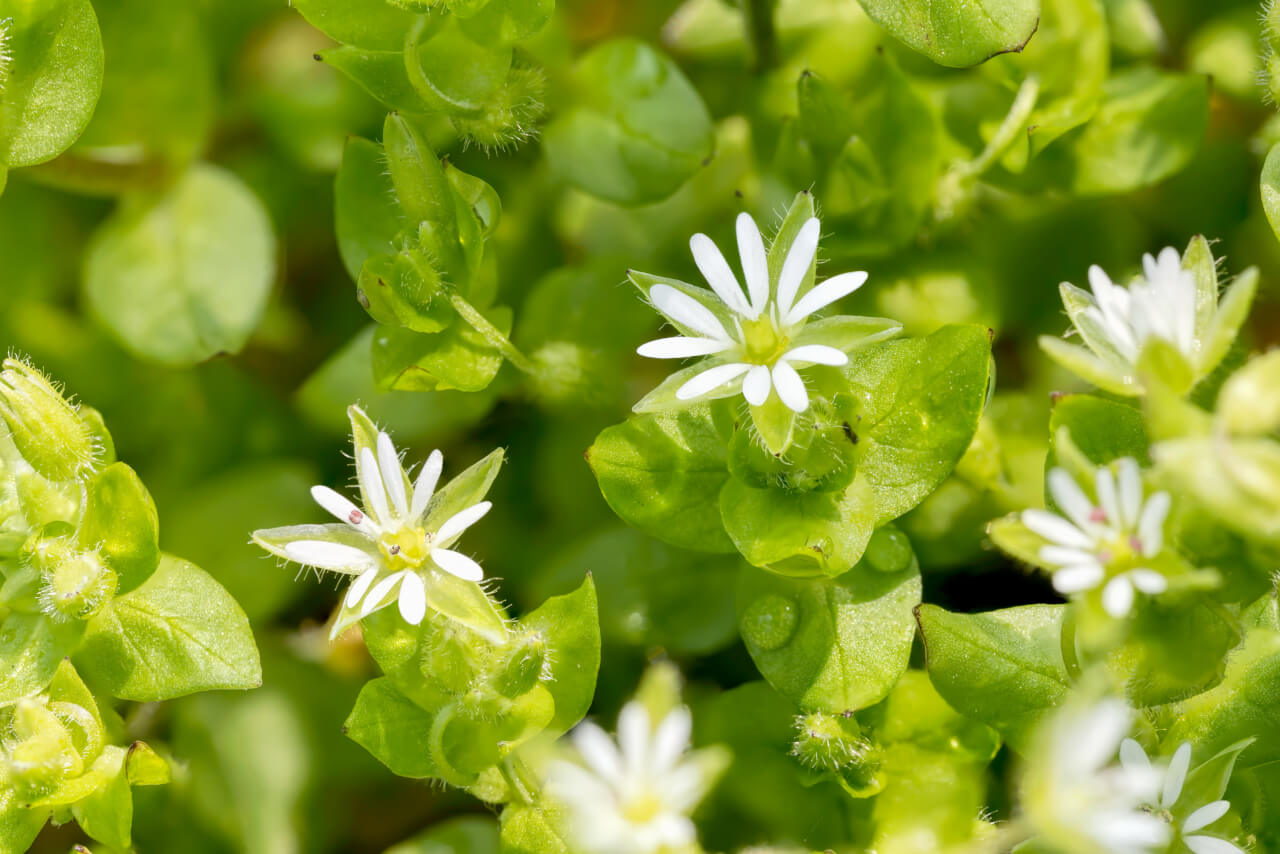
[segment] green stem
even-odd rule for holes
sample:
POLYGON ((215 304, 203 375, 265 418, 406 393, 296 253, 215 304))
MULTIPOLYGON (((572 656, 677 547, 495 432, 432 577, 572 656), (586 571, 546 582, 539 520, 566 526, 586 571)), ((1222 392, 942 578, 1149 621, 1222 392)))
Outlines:
POLYGON ((1039 80, 1037 75, 1031 73, 1024 81, 1018 91, 1008 113, 993 136, 979 156, 969 163, 966 170, 973 176, 981 175, 1000 157, 1007 151, 1019 133, 1023 132, 1027 121, 1037 102, 1039 91, 1039 80))
POLYGON ((513 345, 510 340, 477 309, 459 294, 453 294, 450 298, 451 303, 460 316, 479 333, 512 364, 518 369, 527 374, 537 374, 537 366, 513 345))
POLYGON ((516 756, 512 756, 503 760, 499 767, 502 775, 507 782, 510 789, 523 804, 531 806, 537 802, 539 787, 533 779, 526 765, 516 756))
POLYGON ((777 42, 774 21, 775 0, 739 0, 745 26, 747 43, 750 49, 752 70, 758 72, 766 70, 776 64, 777 56, 777 42))
POLYGON ((428 738, 428 748, 433 762, 436 766, 440 777, 447 782, 455 783, 463 777, 452 765, 448 760, 443 745, 443 736, 446 728, 456 714, 457 708, 455 703, 451 703, 440 709, 432 723, 428 738))

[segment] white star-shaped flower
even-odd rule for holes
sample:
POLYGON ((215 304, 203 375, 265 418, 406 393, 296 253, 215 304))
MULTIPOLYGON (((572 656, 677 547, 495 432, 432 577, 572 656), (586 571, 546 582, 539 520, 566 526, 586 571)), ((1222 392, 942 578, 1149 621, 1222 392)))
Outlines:
POLYGON ((716 773, 698 752, 688 753, 692 721, 687 707, 676 707, 653 728, 646 706, 636 700, 626 704, 619 715, 617 744, 599 727, 586 721, 573 730, 572 739, 582 763, 555 759, 548 768, 547 792, 567 808, 572 839, 584 854, 644 854, 687 847, 696 841, 696 829, 689 815, 707 791, 716 773))
POLYGON ((1039 560, 1054 567, 1052 578, 1054 588, 1065 595, 1091 590, 1106 582, 1101 597, 1103 608, 1116 619, 1129 614, 1137 590, 1152 596, 1166 591, 1168 584, 1165 576, 1142 563, 1163 550, 1163 528, 1171 503, 1168 492, 1156 492, 1144 500, 1142 481, 1136 461, 1129 457, 1116 462, 1117 476, 1108 465, 1097 468, 1095 475, 1096 503, 1089 498, 1065 469, 1055 468, 1047 475, 1050 495, 1066 517, 1045 510, 1029 509, 1020 514, 1024 526, 1049 542, 1038 551, 1039 560))
POLYGON ((1109 699, 1090 706, 1067 705, 1054 715, 1041 735, 1041 750, 1032 754, 1036 761, 1028 766, 1023 782, 1023 802, 1033 826, 1051 845, 1068 850, 1098 849, 1109 854, 1152 854, 1167 847, 1173 836, 1168 823, 1143 808, 1157 793, 1161 776, 1152 768, 1137 768, 1114 762, 1121 742, 1131 727, 1131 710, 1120 700, 1109 699))
POLYGON ((434 567, 468 582, 481 582, 485 576, 478 562, 449 547, 488 512, 492 504, 486 500, 469 505, 434 525, 426 524, 444 463, 440 450, 433 451, 411 482, 388 433, 378 431, 372 447, 357 444, 355 461, 363 508, 328 486, 315 485, 310 492, 317 503, 340 521, 342 525, 305 525, 255 531, 253 540, 277 556, 320 570, 356 575, 344 598, 344 611, 353 619, 360 619, 396 601, 403 620, 414 626, 422 623, 428 604, 426 571, 434 567))
MULTIPOLYGON (((798 414, 809 408, 809 394, 798 370, 814 365, 842 366, 849 361, 845 350, 824 342, 825 336, 818 331, 806 337, 805 325, 814 314, 858 289, 868 278, 864 271, 837 275, 799 294, 815 259, 820 229, 819 219, 811 217, 802 225, 788 249, 776 282, 770 280, 769 263, 761 233, 750 215, 742 212, 736 221, 739 255, 746 284, 745 292, 724 256, 712 240, 704 234, 695 234, 690 242, 693 258, 715 295, 677 283, 657 283, 648 288, 647 294, 654 307, 684 334, 650 341, 637 349, 641 356, 664 359, 714 357, 708 366, 683 382, 674 393, 680 402, 711 396, 722 397, 740 392, 752 406, 763 406, 774 391, 785 406, 798 414)), ((887 321, 878 332, 896 332, 900 326, 887 321)))
MULTIPOLYGON (((1192 750, 1191 742, 1183 742, 1174 753, 1167 767, 1155 770, 1162 778, 1158 800, 1153 798, 1147 805, 1166 818, 1177 828, 1178 838, 1195 854, 1246 854, 1241 848, 1224 839, 1199 832, 1220 819, 1230 810, 1230 804, 1227 800, 1219 799, 1193 809, 1178 822, 1171 813, 1178 805, 1189 770, 1192 750)), ((1141 745, 1132 738, 1126 738, 1120 746, 1120 757, 1123 766, 1135 773, 1151 773, 1155 767, 1141 745)), ((1185 807, 1177 810, 1179 814, 1186 812, 1185 807)))
POLYGON ((1085 335, 1086 326, 1078 329, 1098 355, 1115 359, 1131 373, 1145 342, 1154 337, 1172 343, 1188 360, 1194 356, 1199 346, 1195 333, 1196 317, 1196 286, 1192 272, 1184 269, 1178 250, 1167 246, 1155 258, 1150 254, 1143 255, 1143 276, 1131 283, 1127 288, 1114 283, 1101 267, 1094 265, 1089 268, 1088 275, 1093 294, 1092 305, 1084 309, 1084 315, 1105 333, 1105 341, 1098 341, 1095 335, 1085 335))

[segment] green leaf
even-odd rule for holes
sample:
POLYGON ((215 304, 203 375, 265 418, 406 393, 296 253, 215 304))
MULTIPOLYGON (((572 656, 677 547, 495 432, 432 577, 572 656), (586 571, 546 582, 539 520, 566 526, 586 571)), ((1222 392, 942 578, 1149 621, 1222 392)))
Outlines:
POLYGON ((913 560, 909 568, 889 574, 861 565, 836 579, 790 579, 744 569, 737 594, 739 627, 748 650, 762 675, 776 690, 804 709, 837 713, 865 708, 884 698, 906 669, 916 626, 912 610, 920 602, 921 584, 918 566, 913 560))
POLYGON ((1071 686, 1062 652, 1062 627, 1065 605, 1030 605, 977 614, 955 614, 931 605, 921 605, 916 611, 925 646, 927 671, 938 692, 957 710, 998 730, 1015 750, 1024 751, 1030 743, 1030 734, 1039 720, 1065 698, 1071 686))
MULTIPOLYGON (((319 52, 315 57, 343 73, 390 110, 412 114, 428 113, 432 109, 413 86, 406 71, 403 50, 373 50, 351 45, 344 45, 319 52)), ((348 138, 348 146, 357 138, 348 138)))
POLYGON ((118 578, 117 592, 126 593, 145 581, 155 569, 160 559, 157 512, 151 496, 134 471, 127 465, 117 462, 102 470, 88 486, 88 500, 77 538, 83 547, 98 549, 118 578))
POLYGON ((875 499, 875 525, 893 520, 918 504, 950 474, 973 438, 986 399, 990 377, 990 332, 983 327, 952 325, 923 338, 885 342, 852 354, 850 365, 842 369, 850 387, 850 402, 838 404, 857 441, 861 454, 858 464, 858 473, 865 476, 875 499))
POLYGON ((398 205, 393 203, 395 191, 388 172, 382 147, 377 143, 354 136, 348 139, 344 149, 342 163, 335 178, 334 191, 334 216, 338 248, 347 271, 353 280, 358 280, 367 259, 372 256, 393 254, 396 250, 395 238, 408 223, 398 205))
POLYGON ((1274 233, 1280 238, 1280 141, 1269 150, 1264 162, 1261 173, 1260 186, 1263 209, 1269 223, 1274 233))
MULTIPOLYGON (((386 391, 430 391, 455 389, 468 392, 482 391, 494 381, 504 361, 503 355, 479 332, 467 323, 456 321, 442 331, 427 333, 392 327, 382 327, 374 334, 372 361, 377 388, 386 391)), ((497 306, 482 312, 504 335, 510 334, 512 313, 509 307, 497 306)))
POLYGON ((549 648, 550 679, 545 681, 555 703, 555 714, 548 728, 555 736, 567 731, 586 715, 594 695, 600 660, 600 632, 595 585, 589 574, 576 591, 567 595, 552 597, 520 620, 521 629, 538 633, 544 636, 549 648))
POLYGON ((421 97, 441 109, 454 113, 473 114, 484 109, 505 81, 512 64, 513 52, 509 45, 475 41, 462 27, 456 15, 447 15, 435 26, 421 26, 410 35, 404 51, 404 60, 409 78, 421 97))
POLYGON ((126 749, 109 745, 97 759, 89 773, 98 777, 102 780, 90 795, 72 806, 72 813, 83 831, 95 840, 116 848, 127 849, 131 847, 131 831, 133 816, 133 799, 129 781, 125 769, 126 749))
POLYGON ((6 4, 0 31, 0 51, 6 56, 4 78, 0 83, 0 166, 11 168, 28 166, 50 160, 69 147, 89 124, 102 87, 104 59, 99 25, 90 0, 32 0, 28 2, 6 4))
POLYGON ((438 776, 438 770, 432 759, 427 739, 437 714, 421 708, 404 695, 387 676, 368 681, 362 688, 351 712, 344 725, 345 734, 368 751, 397 775, 420 779, 438 776))
POLYGON ((246 616, 235 601, 212 577, 191 563, 166 555, 153 575, 135 590, 114 600, 91 619, 75 661, 90 682, 101 685, 116 698, 141 701, 161 700, 207 690, 257 688, 261 683, 259 657, 246 616))
POLYGON ((725 646, 737 637, 737 623, 732 601, 722 593, 735 583, 741 560, 736 554, 717 556, 680 550, 630 528, 618 527, 598 531, 572 545, 541 574, 534 590, 567 590, 589 572, 599 594, 600 630, 606 640, 638 647, 662 647, 674 654, 706 654, 725 646))
POLYGON ((728 480, 726 446, 729 437, 726 427, 709 406, 699 406, 677 413, 644 415, 603 430, 585 454, 605 499, 617 515, 637 529, 677 546, 697 551, 732 552, 735 546, 723 529, 718 503, 720 490, 728 480))
POLYGON ((1246 755, 1248 767, 1280 760, 1280 633, 1262 629, 1249 631, 1245 644, 1228 658, 1225 678, 1216 687, 1170 707, 1171 724, 1161 743, 1171 752, 1184 741, 1191 741, 1198 751, 1215 752, 1226 750, 1237 743, 1253 737, 1258 738, 1246 755))
POLYGON ((944 66, 961 67, 976 65, 997 54, 1021 51, 1035 31, 1039 21, 1040 7, 1038 0, 975 0, 969 3, 958 0, 941 0, 923 5, 906 0, 859 0, 868 15, 906 45, 944 66))
POLYGON ((418 16, 383 0, 297 0, 293 5, 309 23, 336 41, 365 48, 398 52, 403 48, 405 36, 418 16))
POLYGON ((42 614, 29 614, 10 612, 0 624, 0 706, 10 705, 20 698, 44 689, 52 680, 65 653, 55 639, 49 619, 42 614))
POLYGON ((595 47, 582 58, 574 72, 578 101, 545 129, 542 142, 554 174, 594 196, 627 205, 658 201, 674 193, 712 153, 713 128, 709 114, 698 93, 674 62, 648 45, 632 39, 615 39, 595 47))
POLYGON ((1055 440, 1065 428, 1069 436, 1071 443, 1095 465, 1103 465, 1124 457, 1132 457, 1144 466, 1149 464, 1149 445, 1142 413, 1138 408, 1091 395, 1076 394, 1057 398, 1050 417, 1051 452, 1046 467, 1059 466, 1053 448, 1055 440))
POLYGON ((558 814, 558 807, 545 800, 539 800, 535 805, 513 804, 504 809, 501 816, 500 837, 502 854, 572 854, 572 850, 560 834, 558 827, 564 821, 558 814))
POLYGON ((865 478, 855 477, 852 483, 842 492, 789 492, 776 488, 755 488, 735 478, 728 481, 720 492, 719 505, 725 531, 745 558, 752 564, 786 576, 836 576, 851 569, 861 557, 874 529, 875 499, 865 478))
POLYGON ((192 364, 220 353, 240 351, 262 316, 274 277, 276 243, 269 218, 255 195, 235 176, 217 167, 199 164, 162 195, 129 198, 98 230, 86 256, 84 290, 89 307, 127 349, 140 357, 174 365, 192 364))

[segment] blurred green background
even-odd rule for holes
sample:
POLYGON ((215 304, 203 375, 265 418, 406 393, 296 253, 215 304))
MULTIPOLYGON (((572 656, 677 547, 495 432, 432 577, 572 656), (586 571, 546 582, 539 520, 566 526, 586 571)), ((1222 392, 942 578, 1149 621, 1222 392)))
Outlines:
MULTIPOLYGON (((537 140, 491 155, 441 132, 439 151, 498 190, 505 211, 493 240, 501 302, 515 306, 514 341, 524 347, 564 341, 591 360, 598 374, 588 402, 535 399, 509 365, 485 392, 377 392, 369 363, 371 325, 335 249, 332 184, 348 134, 377 138, 385 108, 312 54, 333 44, 279 0, 95 0, 108 62, 103 94, 90 129, 65 156, 12 174, 0 202, 0 348, 28 355, 106 417, 121 458, 139 470, 160 508, 162 546, 205 567, 249 612, 263 655, 264 687, 248 694, 212 694, 123 710, 132 736, 167 740, 180 763, 173 785, 138 792, 135 836, 139 851, 379 852, 451 815, 484 809, 468 796, 397 778, 342 735, 341 725, 372 665, 357 638, 329 645, 322 625, 336 599, 336 584, 282 568, 247 542, 250 529, 324 518, 306 492, 312 483, 349 484, 345 406, 361 401, 415 461, 439 446, 452 473, 501 445, 510 459, 492 493, 494 511, 466 542, 518 613, 594 574, 600 589, 605 650, 595 709, 609 721, 648 660, 666 656, 682 666, 711 737, 729 741, 755 770, 748 786, 730 776, 708 809, 703 844, 716 850, 777 837, 818 846, 842 842, 843 812, 862 808, 826 786, 804 791, 767 770, 786 759, 765 733, 792 713, 775 698, 720 693, 759 678, 736 635, 736 557, 689 555, 624 528, 605 505, 581 454, 602 427, 618 422, 667 369, 631 354, 659 325, 623 278, 628 266, 698 281, 686 240, 700 229, 727 246, 734 214, 744 206, 770 225, 792 194, 819 179, 786 142, 800 76, 807 68, 857 101, 856 83, 882 51, 890 54, 940 119, 937 180, 951 157, 974 152, 1009 105, 990 85, 1004 56, 976 70, 944 70, 900 45, 864 16, 854 0, 791 0, 780 5, 774 62, 753 64, 734 5, 716 0, 561 0, 550 25, 521 48, 546 71, 548 118, 571 101, 570 63, 590 45, 631 34, 665 50, 696 86, 717 124, 715 156, 667 201, 625 208, 576 190, 550 168, 537 140), (137 278, 96 286, 112 222, 196 159, 230 171, 266 211, 271 233, 234 208, 243 232, 207 271, 234 290, 270 272, 270 290, 242 349, 189 366, 169 367, 121 345, 137 278), (750 731, 724 711, 740 705, 769 720, 750 731), (117 287, 106 318, 94 287, 117 287)), ((1280 132, 1255 80, 1262 52, 1254 2, 1152 1, 1164 38, 1157 46, 1109 38, 1110 74, 1137 66, 1210 75, 1207 123, 1151 181, 1113 192, 992 171, 956 217, 942 216, 935 185, 932 207, 904 226, 871 216, 824 222, 824 274, 866 268, 872 277, 851 308, 901 319, 915 335, 949 322, 982 322, 995 329, 998 387, 976 449, 949 482, 904 521, 925 569, 925 600, 962 611, 1054 599, 1047 585, 1010 566, 983 542, 985 521, 1038 498, 1051 390, 1077 387, 1036 352, 1035 335, 1063 331, 1058 282, 1083 283, 1090 262, 1122 274, 1145 252, 1207 234, 1232 271, 1259 264, 1264 282, 1252 332, 1254 345, 1280 338, 1273 300, 1280 250, 1259 209, 1259 158, 1280 132)), ((1127 0, 1106 0, 1107 33, 1132 37, 1127 0)), ((79 838, 74 825, 45 831, 37 850, 64 851, 79 838)), ((1051 47, 1065 57, 1081 35, 1063 26, 1051 47)), ((1051 20, 1036 38, 1055 36, 1051 20)))

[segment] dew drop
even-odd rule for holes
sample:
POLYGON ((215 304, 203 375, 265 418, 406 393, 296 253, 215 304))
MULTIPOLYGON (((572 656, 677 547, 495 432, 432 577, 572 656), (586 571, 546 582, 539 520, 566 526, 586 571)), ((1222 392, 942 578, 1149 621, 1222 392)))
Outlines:
POLYGON ((745 641, 751 646, 766 650, 775 650, 786 644, 796 632, 799 620, 799 606, 794 600, 777 594, 767 594, 758 598, 749 605, 742 616, 740 628, 745 641))

